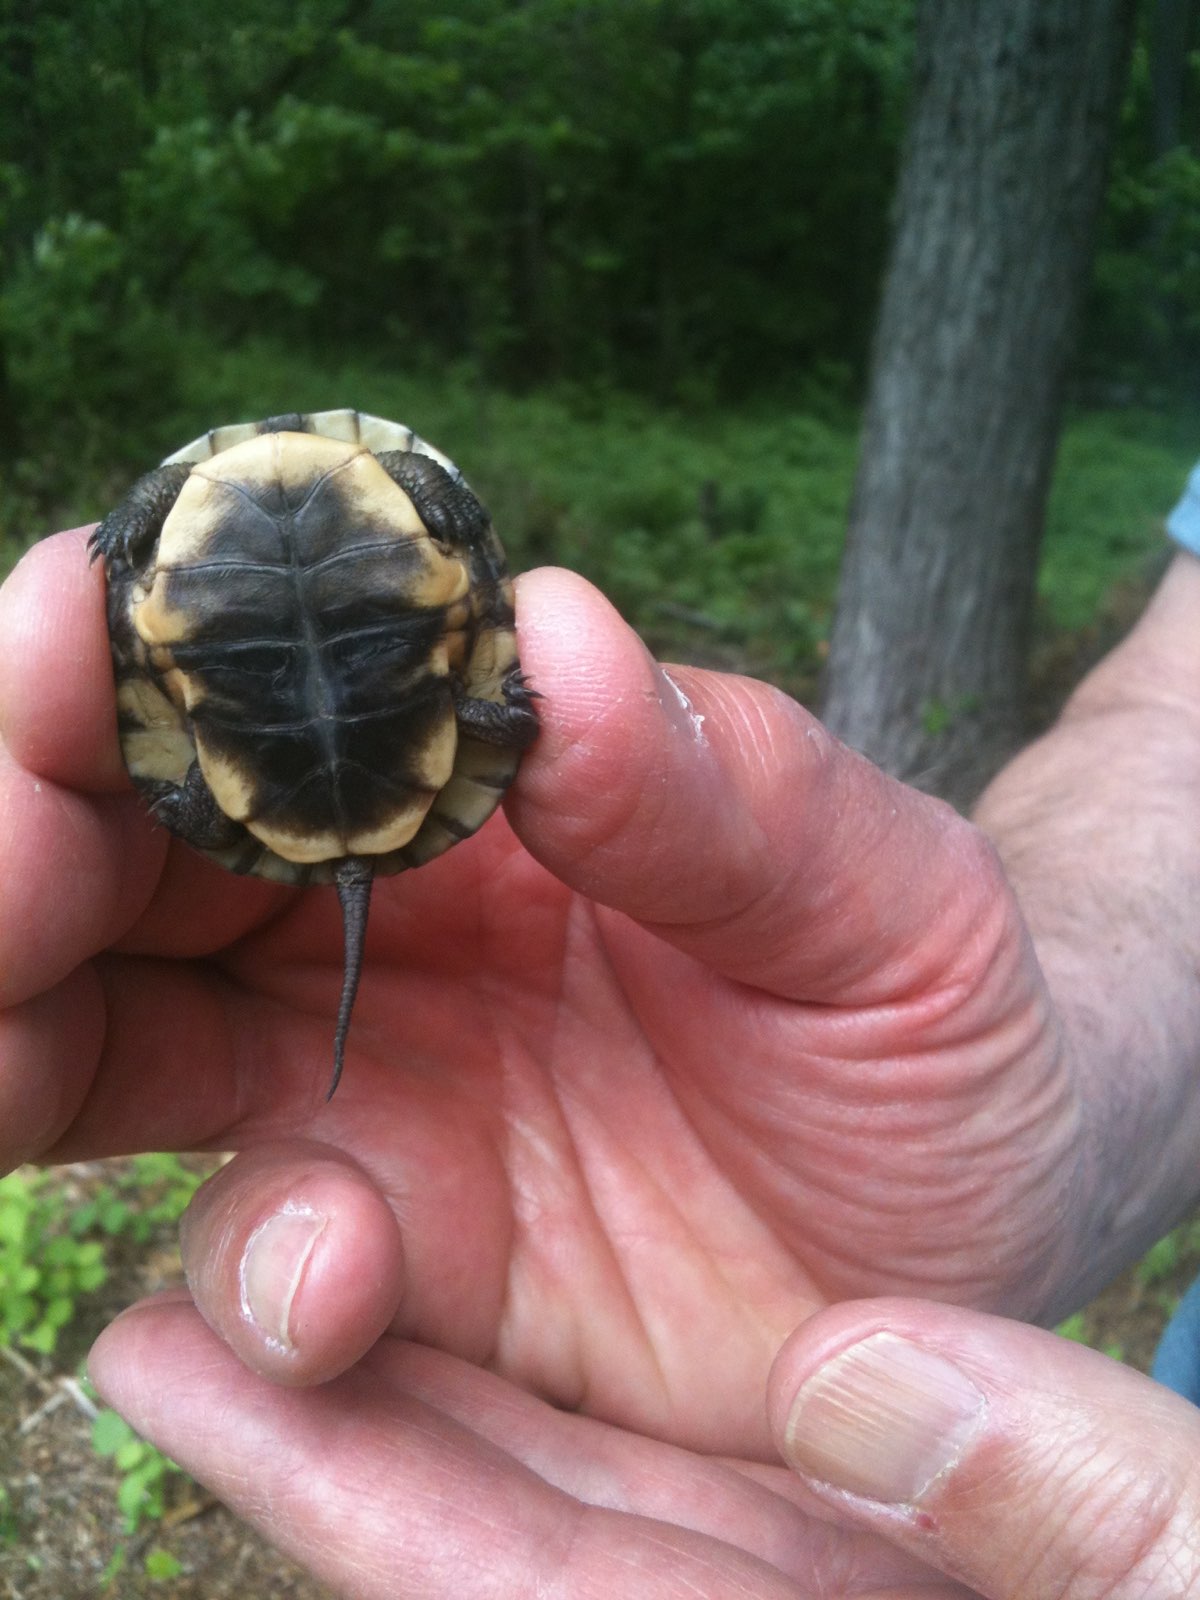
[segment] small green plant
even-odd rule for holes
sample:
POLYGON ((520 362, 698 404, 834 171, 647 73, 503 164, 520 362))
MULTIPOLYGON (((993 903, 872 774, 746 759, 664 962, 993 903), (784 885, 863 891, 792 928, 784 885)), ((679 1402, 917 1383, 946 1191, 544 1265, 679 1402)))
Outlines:
POLYGON ((127 1534, 136 1533, 143 1520, 158 1521, 163 1517, 168 1486, 172 1480, 183 1476, 182 1470, 148 1442, 139 1437, 125 1420, 112 1410, 105 1409, 99 1412, 92 1425, 92 1443, 97 1455, 111 1457, 120 1475, 117 1499, 127 1534))
POLYGON ((115 1170, 112 1182, 101 1186, 93 1197, 79 1204, 54 1173, 24 1168, 0 1178, 0 1341, 49 1355, 55 1350, 61 1329, 72 1320, 79 1297, 100 1288, 107 1279, 106 1239, 122 1235, 144 1244, 158 1228, 177 1222, 202 1179, 171 1154, 144 1154, 115 1170))
POLYGON ((55 1348, 60 1331, 73 1317, 77 1298, 102 1286, 107 1276, 102 1242, 75 1237, 69 1230, 69 1201, 50 1175, 22 1170, 0 1178, 0 1340, 49 1355, 55 1348))
POLYGON ((169 1551, 156 1545, 145 1554, 143 1565, 147 1575, 156 1581, 166 1581, 178 1576, 183 1572, 182 1563, 169 1551))
POLYGON ((203 1178, 185 1167, 173 1153, 148 1153, 134 1156, 114 1172, 112 1184, 101 1188, 92 1199, 72 1211, 70 1222, 71 1231, 76 1235, 99 1231, 111 1237, 123 1235, 143 1244, 160 1228, 178 1222, 203 1178))

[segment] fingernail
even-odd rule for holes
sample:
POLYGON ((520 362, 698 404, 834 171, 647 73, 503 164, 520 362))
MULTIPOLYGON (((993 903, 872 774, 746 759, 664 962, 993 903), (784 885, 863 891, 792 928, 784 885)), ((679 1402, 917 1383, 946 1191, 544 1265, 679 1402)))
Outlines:
POLYGON ((983 1425, 987 1408, 986 1396, 956 1365, 895 1335, 878 1332, 831 1359, 805 1382, 794 1401, 785 1430, 785 1452, 795 1470, 840 1489, 887 1504, 919 1501, 936 1479, 954 1466, 983 1425))
POLYGON ((266 1221, 251 1235, 242 1258, 240 1277, 242 1309, 272 1344, 289 1351, 295 1347, 291 1322, 292 1306, 306 1267, 326 1224, 324 1217, 306 1208, 294 1208, 278 1212, 266 1221))

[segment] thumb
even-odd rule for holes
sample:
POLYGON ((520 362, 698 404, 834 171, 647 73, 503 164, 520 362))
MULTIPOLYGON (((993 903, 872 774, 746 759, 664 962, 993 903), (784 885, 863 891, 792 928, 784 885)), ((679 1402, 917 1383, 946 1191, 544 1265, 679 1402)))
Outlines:
POLYGON ((772 1370, 769 1403, 774 1432, 784 1457, 815 1495, 842 1518, 883 1535, 989 1600, 1140 1600, 1200 1595, 1200 1411, 1151 1380, 1051 1333, 984 1315, 916 1301, 883 1300, 845 1304, 813 1318, 784 1346, 772 1370))

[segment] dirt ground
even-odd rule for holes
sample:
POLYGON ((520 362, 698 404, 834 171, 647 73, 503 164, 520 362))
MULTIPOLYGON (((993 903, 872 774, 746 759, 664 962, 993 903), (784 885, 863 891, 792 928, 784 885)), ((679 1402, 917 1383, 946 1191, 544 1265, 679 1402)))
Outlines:
MULTIPOLYGON (((165 1225, 147 1245, 119 1240, 109 1248, 110 1276, 103 1288, 80 1302, 51 1359, 0 1348, 0 1600, 329 1600, 330 1591, 294 1567, 204 1491, 180 1474, 171 1477, 165 1515, 127 1536, 116 1499, 119 1475, 112 1461, 97 1455, 91 1444, 92 1405, 76 1379, 91 1342, 119 1310, 147 1293, 183 1282, 173 1228, 165 1225), (146 1556, 156 1551, 169 1552, 182 1569, 176 1576, 154 1579, 145 1571, 146 1556), (120 1571, 111 1570, 123 1551, 120 1571)), ((61 1170, 76 1204, 106 1183, 115 1164, 99 1162, 61 1170)))
MULTIPOLYGON (((81 1304, 52 1359, 0 1352, 0 1600, 223 1600, 331 1600, 331 1591, 302 1573, 199 1487, 181 1476, 173 1482, 165 1517, 126 1537, 115 1498, 118 1476, 112 1463, 92 1449, 88 1400, 74 1376, 93 1338, 120 1308, 144 1294, 182 1279, 171 1229, 165 1228, 149 1245, 121 1247, 106 1286, 81 1304), (156 1579, 146 1573, 146 1556, 156 1551, 168 1551, 180 1568, 177 1575, 156 1579), (105 1579, 117 1552, 124 1551, 122 1570, 105 1579)), ((1084 1314, 1086 1341, 1146 1370, 1170 1306, 1200 1268, 1200 1255, 1180 1260, 1171 1274, 1147 1286, 1142 1273, 1130 1272, 1109 1288, 1084 1314)), ((106 1164, 93 1163, 65 1174, 81 1195, 106 1180, 106 1164)))

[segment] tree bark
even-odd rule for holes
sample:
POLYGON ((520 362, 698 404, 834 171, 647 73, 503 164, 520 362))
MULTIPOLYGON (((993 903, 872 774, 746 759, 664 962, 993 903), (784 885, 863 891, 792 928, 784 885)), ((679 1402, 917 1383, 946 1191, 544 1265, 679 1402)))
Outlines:
POLYGON ((1064 380, 1087 271, 1131 32, 1132 0, 918 0, 914 99, 897 200, 897 224, 875 340, 863 439, 828 665, 823 715, 831 730, 894 773, 962 803, 974 794, 1021 736, 1028 638, 1045 501, 1060 427, 1064 380))

